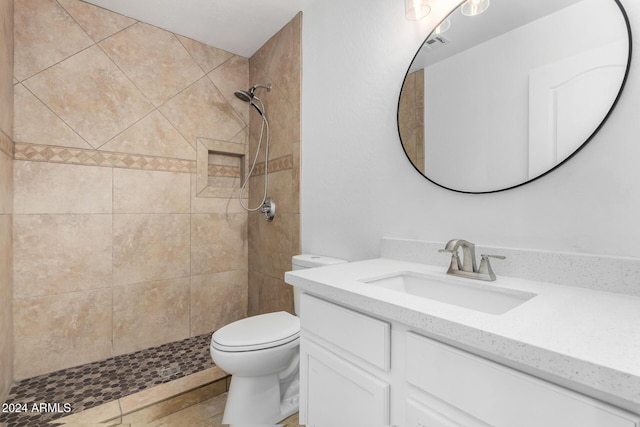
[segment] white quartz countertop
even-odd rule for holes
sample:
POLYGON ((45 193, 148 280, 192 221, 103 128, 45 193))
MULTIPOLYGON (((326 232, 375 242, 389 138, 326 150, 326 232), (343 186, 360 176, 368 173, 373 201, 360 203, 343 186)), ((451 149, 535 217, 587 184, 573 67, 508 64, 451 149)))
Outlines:
POLYGON ((307 292, 365 312, 407 325, 418 332, 422 332, 476 353, 558 382, 562 385, 570 384, 575 388, 599 398, 604 398, 637 412, 640 407, 640 297, 631 296, 508 277, 499 277, 493 283, 467 279, 474 283, 534 293, 536 296, 504 314, 493 315, 399 292, 365 283, 361 280, 405 271, 426 274, 443 273, 447 268, 386 259, 374 259, 285 273, 285 281, 307 292))

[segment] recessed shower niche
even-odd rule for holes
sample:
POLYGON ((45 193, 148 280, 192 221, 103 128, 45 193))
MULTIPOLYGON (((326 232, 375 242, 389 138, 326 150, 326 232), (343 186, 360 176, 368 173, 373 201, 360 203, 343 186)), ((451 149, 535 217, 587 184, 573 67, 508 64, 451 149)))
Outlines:
POLYGON ((237 197, 246 171, 248 158, 248 145, 244 143, 214 140, 203 138, 198 138, 197 143, 196 188, 196 197, 223 198, 237 197))

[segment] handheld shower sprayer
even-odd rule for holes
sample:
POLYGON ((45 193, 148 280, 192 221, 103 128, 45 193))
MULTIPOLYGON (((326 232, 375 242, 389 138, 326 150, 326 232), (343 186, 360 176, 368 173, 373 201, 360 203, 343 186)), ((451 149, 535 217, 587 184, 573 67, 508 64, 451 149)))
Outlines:
POLYGON ((247 102, 257 110, 261 117, 262 121, 261 129, 255 156, 248 174, 242 185, 239 197, 240 204, 246 210, 250 212, 258 210, 264 214, 267 221, 272 222, 275 215, 276 209, 275 203, 271 197, 267 197, 268 183, 268 168, 269 156, 270 130, 264 104, 255 94, 256 89, 266 89, 269 93, 272 87, 271 84, 265 85, 256 84, 249 88, 249 90, 239 90, 234 93, 236 97, 245 102, 247 102), (250 208, 244 205, 243 200, 243 195, 248 182, 254 171, 262 143, 265 130, 266 128, 264 190, 262 201, 256 208, 250 208))

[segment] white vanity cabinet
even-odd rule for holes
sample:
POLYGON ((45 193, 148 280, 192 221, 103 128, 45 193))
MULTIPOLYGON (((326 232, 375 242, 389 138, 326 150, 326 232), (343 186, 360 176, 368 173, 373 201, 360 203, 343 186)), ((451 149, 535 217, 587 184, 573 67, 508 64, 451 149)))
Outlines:
POLYGON ((464 426, 471 425, 499 427, 565 427, 569 426, 592 427, 640 427, 638 417, 604 403, 512 369, 408 331, 406 337, 405 370, 406 380, 412 387, 407 408, 407 427, 459 425, 453 421, 465 418, 464 426), (453 424, 422 422, 432 416, 434 411, 453 424), (445 404, 434 410, 432 402, 445 404), (421 408, 426 409, 422 415, 421 408))
POLYGON ((300 349, 300 372, 301 384, 300 423, 310 427, 334 427, 339 426, 362 427, 385 426, 390 424, 390 385, 384 374, 390 370, 390 324, 308 295, 301 295, 301 317, 302 335, 300 349))
POLYGON ((640 427, 640 417, 605 403, 420 335, 403 324, 385 321, 303 293, 301 301, 301 324, 302 330, 300 372, 301 385, 300 408, 301 424, 314 427, 358 426, 443 427, 640 427))

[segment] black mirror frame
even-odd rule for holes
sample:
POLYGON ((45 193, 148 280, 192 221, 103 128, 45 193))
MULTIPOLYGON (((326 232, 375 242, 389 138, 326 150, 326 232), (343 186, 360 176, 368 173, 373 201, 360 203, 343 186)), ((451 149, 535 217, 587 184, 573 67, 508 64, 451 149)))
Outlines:
MULTIPOLYGON (((619 91, 612 105, 603 119, 593 132, 575 151, 560 162, 545 172, 535 177, 515 185, 495 190, 483 191, 468 191, 447 187, 429 178, 426 174, 421 172, 412 161, 403 144, 400 132, 400 98, 411 67, 424 43, 430 38, 433 32, 429 33, 412 59, 405 75, 398 97, 398 101, 396 119, 400 144, 409 162, 412 166, 419 174, 430 182, 441 188, 463 194, 488 194, 501 192, 517 188, 537 180, 547 175, 569 161, 591 141, 604 125, 617 105, 621 97, 629 75, 631 66, 633 41, 630 23, 628 16, 620 0, 613 0, 619 8, 626 25, 629 44, 628 51, 628 57, 626 69, 619 91)), ((457 10, 464 2, 463 0, 443 20, 438 23, 439 26, 449 15, 457 10)))

